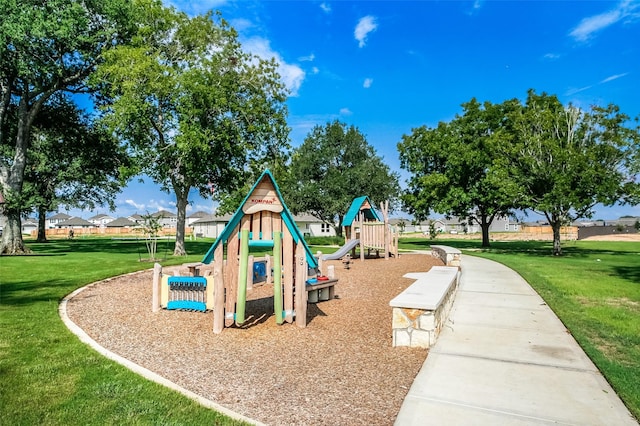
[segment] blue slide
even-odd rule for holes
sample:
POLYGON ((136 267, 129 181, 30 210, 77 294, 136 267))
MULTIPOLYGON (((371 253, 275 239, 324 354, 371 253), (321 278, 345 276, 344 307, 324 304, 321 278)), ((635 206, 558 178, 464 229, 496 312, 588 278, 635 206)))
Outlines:
POLYGON ((355 247, 360 244, 359 239, 353 239, 348 242, 343 246, 339 248, 336 252, 329 254, 323 255, 322 260, 336 260, 340 259, 350 252, 355 247))

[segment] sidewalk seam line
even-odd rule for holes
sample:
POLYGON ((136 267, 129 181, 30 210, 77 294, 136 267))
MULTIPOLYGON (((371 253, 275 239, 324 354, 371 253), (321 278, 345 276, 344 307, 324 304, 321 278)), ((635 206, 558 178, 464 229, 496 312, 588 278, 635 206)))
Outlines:
POLYGON ((483 407, 475 405, 467 404, 451 401, 446 400, 427 397, 413 395, 409 395, 409 397, 422 400, 430 401, 436 403, 458 406, 472 409, 482 411, 490 412, 510 416, 544 421, 550 423, 557 424, 570 425, 575 426, 575 423, 566 423, 566 422, 554 419, 539 417, 502 410, 495 409, 483 407))
POLYGON ((564 370, 569 371, 579 372, 596 373, 597 376, 602 375, 599 371, 590 369, 573 367, 563 366, 558 366, 550 364, 546 364, 513 360, 508 359, 504 358, 498 358, 475 355, 456 353, 443 351, 439 351, 437 350, 431 350, 430 353, 448 356, 477 359, 490 361, 510 363, 510 364, 527 365, 541 367, 547 367, 551 368, 564 370))

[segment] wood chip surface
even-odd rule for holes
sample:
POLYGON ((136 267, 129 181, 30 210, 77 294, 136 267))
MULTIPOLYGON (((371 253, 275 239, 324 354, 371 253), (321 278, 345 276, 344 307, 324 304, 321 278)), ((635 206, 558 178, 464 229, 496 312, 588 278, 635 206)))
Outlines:
POLYGON ((270 425, 392 425, 412 383, 428 353, 424 348, 392 348, 391 313, 389 301, 414 281, 401 277, 407 272, 425 272, 441 262, 425 254, 403 254, 398 259, 355 259, 347 270, 340 261, 325 262, 334 265, 338 280, 335 299, 308 305, 308 325, 304 329, 291 324, 276 325, 273 310, 273 289, 271 285, 256 287, 247 294, 247 322, 241 327, 226 328, 221 334, 213 334, 213 313, 162 310, 152 314, 152 272, 148 271, 106 280, 90 287, 69 301, 66 308, 70 319, 102 346, 160 375, 185 388, 241 414, 270 425))

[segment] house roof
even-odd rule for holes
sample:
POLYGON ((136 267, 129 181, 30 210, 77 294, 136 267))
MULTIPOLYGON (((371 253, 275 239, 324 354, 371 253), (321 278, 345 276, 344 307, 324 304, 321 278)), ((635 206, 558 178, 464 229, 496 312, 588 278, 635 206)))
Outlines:
POLYGON ((38 227, 38 221, 34 219, 30 218, 28 218, 22 221, 22 227, 38 227))
POLYGON ((96 214, 88 219, 89 221, 94 220, 99 220, 105 218, 110 218, 114 219, 112 217, 106 214, 96 214))
POLYGON ((159 211, 152 214, 151 215, 152 217, 165 218, 169 218, 178 216, 174 213, 166 210, 159 210, 159 211))
POLYGON ((403 223, 406 225, 410 225, 412 224, 412 220, 411 219, 403 218, 390 218, 389 220, 389 224, 396 225, 402 223, 403 223))
POLYGON ((302 213, 297 215, 293 215, 293 218, 296 223, 306 222, 312 223, 316 223, 320 222, 322 223, 324 222, 320 219, 308 213, 302 213))
POLYGON ((317 261, 304 239, 302 234, 296 225, 290 212, 284 202, 282 195, 274 178, 269 170, 265 170, 257 180, 225 227, 204 257, 202 263, 208 264, 212 261, 216 247, 220 244, 225 242, 231 237, 234 230, 244 215, 252 213, 256 206, 248 204, 250 198, 258 186, 264 181, 268 184, 272 185, 275 192, 276 200, 269 200, 275 204, 280 203, 282 208, 280 212, 279 205, 277 209, 282 218, 283 222, 293 237, 294 242, 302 244, 306 254, 306 257, 309 267, 317 267, 317 261))
POLYGON ((87 227, 93 227, 94 225, 93 223, 89 222, 86 220, 79 217, 71 217, 71 218, 55 225, 58 227, 80 226, 87 227))
POLYGON ((193 222, 192 223, 191 225, 197 224, 210 223, 226 223, 230 221, 233 216, 233 215, 229 214, 221 215, 207 214, 207 215, 193 222))
POLYGON ((61 219, 66 220, 71 218, 71 216, 64 213, 58 213, 48 218, 48 220, 55 219, 61 219))
POLYGON ((353 200, 351 205, 344 217, 342 222, 342 226, 350 226, 356 218, 359 212, 361 211, 364 213, 365 219, 380 221, 382 220, 378 215, 375 210, 374 205, 371 201, 368 196, 362 196, 353 200))
POLYGON ((106 227, 110 228, 115 227, 130 227, 137 226, 139 225, 135 222, 130 220, 130 219, 124 217, 120 217, 106 224, 106 227))
POLYGON ((209 216, 209 214, 203 211, 197 211, 186 217, 191 218, 202 218, 208 216, 209 216))

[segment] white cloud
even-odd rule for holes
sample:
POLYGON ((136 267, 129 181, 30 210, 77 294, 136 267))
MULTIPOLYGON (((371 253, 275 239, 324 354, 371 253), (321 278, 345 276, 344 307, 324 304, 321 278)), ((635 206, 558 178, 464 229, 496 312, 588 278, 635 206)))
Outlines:
POLYGON ((311 71, 312 71, 312 74, 318 74, 319 72, 319 68, 317 67, 313 67, 311 71))
POLYGON ((368 34, 376 30, 377 26, 376 18, 370 15, 360 18, 354 32, 355 39, 359 41, 359 47, 363 47, 365 45, 368 34))
POLYGON ((592 85, 588 85, 590 86, 586 86, 579 88, 572 88, 568 90, 565 92, 565 96, 571 96, 578 93, 585 91, 593 87, 592 85))
POLYGON ((279 53, 271 49, 269 40, 259 37, 252 37, 242 42, 243 48, 247 51, 267 60, 274 58, 278 64, 278 71, 285 85, 290 91, 291 96, 298 96, 298 91, 305 77, 305 73, 299 66, 286 63, 279 53))
POLYGON ((125 199, 125 204, 129 205, 133 207, 137 210, 142 210, 145 208, 145 204, 139 204, 134 201, 135 200, 128 199, 126 201, 125 199))
POLYGON ((548 53, 544 55, 543 58, 547 60, 556 60, 560 58, 561 56, 560 54, 552 53, 548 53))
POLYGON ((205 204, 196 203, 193 207, 194 212, 203 211, 207 213, 213 214, 215 211, 215 207, 213 203, 205 204))
POLYGON ((352 113, 349 109, 345 107, 340 109, 340 115, 344 116, 348 116, 353 114, 352 113))
POLYGON ((609 82, 625 76, 629 74, 627 73, 621 73, 623 74, 618 74, 610 76, 600 81, 600 84, 609 82))
POLYGON ((315 56, 312 52, 310 55, 306 56, 302 56, 297 59, 302 62, 309 61, 309 62, 314 61, 315 57, 315 56))
POLYGON ((245 31, 253 27, 253 23, 250 21, 246 19, 242 18, 237 18, 239 19, 233 19, 229 21, 231 25, 236 31, 241 32, 245 31))
POLYGON ((366 88, 370 88, 373 82, 373 79, 371 78, 367 78, 364 80, 363 87, 366 88))
MULTIPOLYGON (((592 88, 595 85, 590 85, 579 88, 572 88, 568 89, 565 93, 566 96, 570 96, 587 90, 592 88)), ((612 81, 623 77, 629 74, 630 73, 624 73, 620 74, 616 74, 605 78, 597 83, 598 85, 607 83, 612 81)))
POLYGON ((320 5, 320 7, 325 13, 329 13, 332 11, 331 7, 328 3, 324 2, 323 1, 320 5))
POLYGON ((583 42, 588 41, 595 33, 608 27, 626 18, 633 18, 638 16, 633 12, 638 8, 639 4, 635 3, 631 0, 625 0, 620 2, 611 10, 598 15, 585 18, 568 34, 578 41, 583 42))
POLYGON ((464 13, 470 16, 475 15, 483 6, 484 0, 474 0, 471 6, 471 7, 472 8, 464 13))
POLYGON ((163 3, 167 6, 172 6, 179 10, 184 12, 191 16, 203 14, 211 10, 216 9, 227 3, 227 0, 201 0, 197 1, 183 0, 164 0, 163 3))

